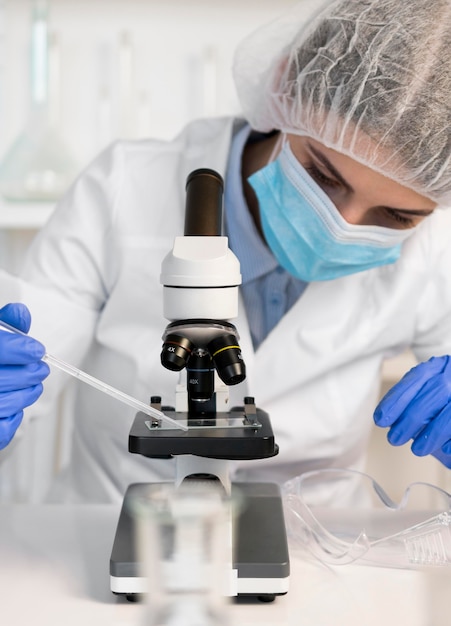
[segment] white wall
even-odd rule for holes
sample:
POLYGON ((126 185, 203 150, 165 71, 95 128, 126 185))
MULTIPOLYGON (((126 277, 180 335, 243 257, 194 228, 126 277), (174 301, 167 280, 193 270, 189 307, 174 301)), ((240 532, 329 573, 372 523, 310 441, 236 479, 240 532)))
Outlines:
MULTIPOLYGON (((238 110, 230 70, 232 53, 238 41, 257 26, 275 16, 286 7, 294 4, 294 0, 241 0, 55 0, 49 0, 49 31, 57 43, 60 70, 57 90, 61 115, 61 130, 80 162, 84 163, 112 138, 145 136, 170 137, 187 121, 193 117, 231 113, 238 110)), ((1 78, 0 155, 24 126, 28 112, 30 86, 29 77, 30 16, 32 0, 3 0, 3 22, 1 78)))

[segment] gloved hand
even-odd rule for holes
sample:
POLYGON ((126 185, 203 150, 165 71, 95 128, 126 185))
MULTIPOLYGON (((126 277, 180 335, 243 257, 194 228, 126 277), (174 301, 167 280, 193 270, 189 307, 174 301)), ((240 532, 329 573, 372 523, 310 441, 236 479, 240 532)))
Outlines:
MULTIPOLYGON (((36 401, 43 391, 42 381, 48 376, 50 370, 47 364, 40 359, 45 353, 45 347, 36 340, 9 332, 0 328, 0 450, 9 444, 21 422, 23 417, 23 409, 36 401)), ((24 304, 9 304, 0 309, 0 319, 24 332, 28 332, 31 322, 30 312, 24 304)))
POLYGON ((375 423, 382 427, 390 426, 387 438, 392 445, 401 445, 413 438, 412 451, 417 456, 433 455, 451 469, 451 356, 434 357, 414 367, 386 394, 377 407, 374 414, 375 423))

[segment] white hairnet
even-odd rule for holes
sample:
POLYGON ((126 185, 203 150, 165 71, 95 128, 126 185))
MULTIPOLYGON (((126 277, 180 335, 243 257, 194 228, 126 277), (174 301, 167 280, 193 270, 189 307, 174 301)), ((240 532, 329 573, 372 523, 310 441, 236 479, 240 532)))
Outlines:
POLYGON ((441 204, 451 204, 451 0, 323 0, 318 11, 318 1, 305 0, 281 18, 258 30, 242 42, 236 51, 233 71, 239 98, 246 118, 255 130, 268 131, 274 129, 312 137, 329 147, 345 154, 441 204))

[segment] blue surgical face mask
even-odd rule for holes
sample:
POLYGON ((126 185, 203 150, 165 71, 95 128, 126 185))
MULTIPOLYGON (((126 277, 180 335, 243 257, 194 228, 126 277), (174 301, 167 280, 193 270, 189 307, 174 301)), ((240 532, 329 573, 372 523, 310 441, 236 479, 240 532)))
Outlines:
POLYGON ((307 282, 329 280, 394 262, 399 258, 402 244, 416 229, 400 230, 375 226, 349 225, 327 195, 310 176, 293 154, 286 140, 278 157, 248 178, 258 198, 262 227, 266 241, 281 266, 296 277, 307 282))

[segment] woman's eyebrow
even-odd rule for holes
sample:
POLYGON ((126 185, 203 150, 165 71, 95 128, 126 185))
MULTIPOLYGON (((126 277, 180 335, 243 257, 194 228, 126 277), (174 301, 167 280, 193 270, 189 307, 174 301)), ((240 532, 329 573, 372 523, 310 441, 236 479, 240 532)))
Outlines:
POLYGON ((434 209, 409 209, 389 207, 385 207, 397 213, 405 214, 410 216, 414 215, 415 216, 425 216, 423 217, 430 215, 434 212, 434 209))
POLYGON ((354 192, 354 190, 352 187, 335 168, 326 156, 319 151, 310 144, 308 142, 308 146, 310 150, 314 155, 329 171, 342 185, 346 187, 349 191, 354 192))
MULTIPOLYGON (((350 191, 353 192, 354 190, 351 186, 336 169, 325 155, 308 143, 308 147, 313 154, 329 171, 338 181, 350 191)), ((406 208, 384 207, 399 213, 405 213, 405 214, 424 217, 433 213, 434 209, 412 209, 406 208)))

